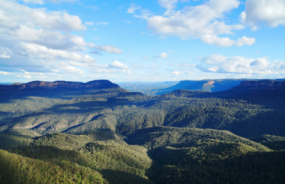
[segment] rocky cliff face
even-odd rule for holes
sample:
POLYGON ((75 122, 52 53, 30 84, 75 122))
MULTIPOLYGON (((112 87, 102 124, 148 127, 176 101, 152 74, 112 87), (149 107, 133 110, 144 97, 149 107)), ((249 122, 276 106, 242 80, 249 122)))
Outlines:
POLYGON ((266 80, 265 80, 262 80, 258 81, 245 81, 241 82, 238 86, 233 88, 233 89, 238 90, 285 90, 285 81, 266 80))
POLYGON ((33 81, 28 83, 16 85, 0 85, 0 90, 19 90, 24 89, 43 88, 51 89, 60 88, 68 88, 72 89, 81 88, 94 88, 99 89, 110 88, 114 88, 119 87, 118 85, 111 82, 107 80, 96 80, 85 83, 79 82, 55 81, 56 82, 33 81))

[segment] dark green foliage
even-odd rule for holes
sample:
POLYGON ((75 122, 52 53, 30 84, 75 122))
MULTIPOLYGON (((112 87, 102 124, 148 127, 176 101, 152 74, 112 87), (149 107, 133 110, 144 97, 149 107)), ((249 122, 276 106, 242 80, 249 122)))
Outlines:
POLYGON ((251 184, 259 183, 263 184, 278 183, 284 183, 285 175, 284 168, 285 170, 284 160, 285 152, 251 152, 252 150, 241 144, 220 143, 217 145, 202 149, 197 150, 189 148, 182 149, 164 148, 151 151, 153 160, 157 160, 157 164, 152 167, 149 171, 149 177, 158 184, 173 183, 186 183, 209 184, 222 184, 227 183, 238 184, 242 184, 246 183, 251 184))
POLYGON ((140 93, 132 93, 118 87, 105 89, 30 89, 20 91, 0 92, 0 148, 10 152, 1 151, 2 156, 1 163, 9 169, 9 173, 2 169, 1 181, 8 183, 15 183, 14 178, 23 183, 77 183, 107 182, 112 183, 154 183, 147 178, 159 183, 284 183, 284 154, 285 128, 285 96, 283 90, 271 90, 244 91, 236 89, 215 93, 181 90, 159 96, 147 96, 140 93), (46 180, 41 175, 49 175, 46 180), (250 140, 242 137, 255 137, 250 140), (35 172, 41 176, 35 177, 35 172), (16 176, 10 171, 15 171, 16 176))
POLYGON ((283 183, 285 171, 285 167, 284 160, 285 152, 274 152, 262 145, 241 137, 235 135, 227 131, 221 131, 206 129, 159 127, 138 130, 129 136, 127 140, 129 143, 142 145, 149 149, 148 153, 155 162, 147 173, 150 179, 159 184, 170 183, 189 183, 206 184, 241 183, 283 183))
POLYGON ((284 122, 285 114, 285 100, 284 91, 280 90, 272 91, 265 90, 249 91, 229 90, 224 92, 210 93, 208 92, 180 90, 167 94, 159 96, 147 96, 140 93, 134 93, 128 92, 122 88, 116 87, 117 88, 99 89, 74 89, 70 90, 58 89, 39 89, 16 91, 9 93, 0 92, 3 93, 1 97, 0 112, 0 131, 5 131, 13 129, 29 129, 41 134, 59 132, 75 134, 82 133, 89 131, 109 129, 122 134, 127 135, 138 129, 164 125, 164 126, 198 128, 209 128, 221 130, 228 130, 238 135, 245 137, 253 137, 267 134, 285 136, 285 126, 284 122))
MULTIPOLYGON (((145 172, 151 165, 151 160, 148 156, 144 147, 128 145, 120 139, 123 137, 110 131, 105 131, 101 132, 90 132, 85 135, 71 135, 58 133, 50 135, 34 138, 34 141, 30 143, 30 146, 20 146, 9 151, 21 156, 43 161, 48 164, 59 165, 67 164, 73 167, 77 166, 101 173, 103 177, 110 183, 153 183, 145 177, 145 172)), ((84 183, 90 183, 89 181, 84 183)))
POLYGON ((264 136, 255 137, 250 139, 254 141, 262 144, 273 150, 285 150, 285 137, 278 136, 272 135, 262 135, 264 136))
POLYGON ((86 183, 109 183, 103 179, 101 174, 98 172, 85 167, 69 163, 70 162, 62 161, 57 163, 55 162, 42 161, 37 159, 33 159, 24 157, 17 154, 7 152, 7 151, 0 150, 0 183, 15 184, 21 183, 26 184, 63 183, 76 183, 81 184, 86 183))
POLYGON ((169 146, 178 148, 185 147, 193 147, 198 142, 202 140, 206 142, 218 141, 238 143, 241 143, 250 147, 256 150, 265 151, 269 151, 268 148, 260 144, 242 137, 237 136, 228 131, 223 131, 208 129, 186 128, 161 127, 154 127, 152 128, 138 130, 132 134, 130 134, 126 140, 128 143, 133 144, 142 145, 150 150, 155 148, 169 146))
POLYGON ((40 135, 33 131, 29 130, 12 130, 5 133, 0 133, 0 141, 1 139, 0 149, 8 150, 9 149, 16 148, 14 147, 29 145, 33 140, 32 138, 40 135))

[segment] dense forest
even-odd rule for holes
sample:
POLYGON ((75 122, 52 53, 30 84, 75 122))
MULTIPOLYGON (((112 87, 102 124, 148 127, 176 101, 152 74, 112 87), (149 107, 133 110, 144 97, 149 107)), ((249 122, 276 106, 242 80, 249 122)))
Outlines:
MULTIPOLYGON (((114 84, 104 81, 98 82, 94 81, 89 83, 66 83, 62 82, 55 84, 38 83, 48 87, 38 87, 35 83, 21 84, 9 88, 1 87, 0 94, 0 161, 2 165, 0 173, 0 183, 136 183, 244 183, 284 183, 285 179, 285 120, 285 92, 282 81, 250 81, 225 91, 214 92, 204 91, 192 91, 180 89, 172 92, 157 96, 150 96, 137 92, 130 92, 114 84)), ((226 82, 227 86, 241 81, 226 82)))

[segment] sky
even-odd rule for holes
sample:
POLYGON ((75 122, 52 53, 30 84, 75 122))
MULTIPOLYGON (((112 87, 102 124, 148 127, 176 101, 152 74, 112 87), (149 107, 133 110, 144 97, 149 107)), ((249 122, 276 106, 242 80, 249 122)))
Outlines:
POLYGON ((107 79, 113 82, 147 82, 235 78, 276 79, 285 77, 285 0, 123 0, 117 1, 109 0, 0 0, 0 82, 26 82, 38 80, 45 81, 56 81, 60 80, 84 82, 101 79, 107 79))

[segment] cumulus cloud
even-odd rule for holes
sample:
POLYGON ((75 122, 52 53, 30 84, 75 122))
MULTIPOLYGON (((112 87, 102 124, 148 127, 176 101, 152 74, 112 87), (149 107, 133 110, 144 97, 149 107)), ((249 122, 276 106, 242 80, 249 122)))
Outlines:
POLYGON ((176 70, 175 70, 171 72, 172 74, 177 75, 196 75, 193 73, 188 71, 184 72, 180 72, 176 70))
POLYGON ((162 6, 160 7, 164 7, 166 10, 167 11, 163 14, 167 15, 171 15, 176 7, 176 2, 177 4, 178 0, 158 0, 158 3, 162 6))
POLYGON ((189 7, 185 6, 182 10, 176 10, 176 5, 178 2, 178 0, 158 0, 159 4, 166 9, 164 15, 154 15, 147 14, 142 11, 142 16, 135 15, 135 17, 143 18, 147 20, 148 29, 157 34, 163 36, 176 36, 181 38, 184 40, 191 38, 192 39, 200 39, 204 42, 208 44, 212 44, 217 45, 223 47, 229 47, 237 44, 241 45, 241 43, 237 43, 237 41, 232 40, 228 37, 219 37, 219 35, 232 35, 234 30, 240 30, 245 28, 244 26, 239 24, 235 25, 228 25, 224 23, 222 19, 225 17, 225 13, 229 12, 234 9, 238 8, 240 4, 239 0, 210 0, 203 3, 199 5, 189 7))
POLYGON ((283 0, 247 0, 245 3, 245 11, 240 14, 241 18, 243 22, 247 24, 253 28, 253 30, 257 29, 257 26, 264 24, 271 27, 276 27, 280 25, 285 25, 285 1, 283 0))
POLYGON ((65 72, 71 73, 74 74, 79 74, 81 75, 85 73, 80 69, 70 65, 64 62, 62 62, 58 64, 58 68, 64 71, 65 72))
POLYGON ((115 61, 111 63, 110 62, 109 67, 113 68, 122 69, 128 69, 128 66, 119 62, 120 61, 115 61))
POLYGON ((68 2, 74 2, 78 0, 21 0, 25 3, 40 4, 49 3, 53 3, 68 2))
POLYGON ((15 3, 10 1, 2 0, 0 3, 0 9, 1 13, 0 22, 0 26, 7 29, 13 30, 18 29, 19 25, 34 28, 41 28, 51 30, 66 31, 68 32, 76 30, 86 30, 86 27, 82 23, 81 19, 77 16, 71 15, 65 12, 54 11, 52 12, 48 12, 44 9, 33 9, 26 6, 15 3))
POLYGON ((69 61, 69 64, 80 67, 87 67, 91 64, 87 63, 83 63, 71 61, 69 61))
POLYGON ((27 51, 29 53, 33 54, 33 56, 44 59, 49 59, 53 60, 57 58, 68 60, 71 60, 81 62, 86 62, 88 63, 96 61, 88 55, 84 55, 80 53, 74 52, 70 52, 62 50, 58 50, 50 49, 44 46, 36 44, 30 43, 21 43, 23 49, 27 51))
POLYGON ((240 46, 247 45, 253 45, 255 42, 255 38, 248 38, 245 36, 244 36, 238 40, 236 44, 236 45, 240 47, 240 46))
POLYGON ((214 54, 209 56, 203 57, 199 59, 200 63, 195 66, 202 71, 206 72, 215 73, 222 73, 243 74, 265 75, 274 74, 278 74, 285 73, 284 69, 281 67, 285 66, 285 63, 281 61, 269 61, 268 58, 247 58, 239 56, 232 57, 228 57, 221 55, 214 54))
POLYGON ((142 8, 140 7, 135 4, 131 4, 128 10, 127 9, 127 13, 135 13, 136 9, 137 10, 142 8))
POLYGON ((25 3, 29 3, 36 4, 42 4, 45 2, 42 0, 21 0, 25 3))
POLYGON ((135 73, 130 70, 128 66, 118 61, 114 61, 108 65, 101 65, 94 63, 90 65, 89 66, 88 68, 90 72, 95 73, 111 73, 109 74, 116 73, 123 73, 129 75, 135 73))
POLYGON ((35 78, 39 79, 37 78, 44 78, 48 77, 44 74, 39 72, 28 72, 22 69, 21 68, 21 73, 17 75, 16 76, 16 77, 30 79, 35 78))
MULTIPOLYGON (((88 48, 88 45, 83 38, 74 34, 73 31, 82 31, 86 30, 86 26, 82 24, 81 19, 77 16, 71 15, 63 11, 48 11, 42 8, 31 8, 15 1, 2 0, 0 3, 0 54, 1 70, 0 74, 7 74, 8 72, 17 76, 17 77, 30 79, 35 78, 44 78, 48 76, 60 76, 60 73, 69 73, 84 74, 84 71, 80 68, 86 68, 96 62, 94 58, 82 52, 88 48)), ((53 2, 51 3, 65 2, 56 0, 51 1, 46 0, 41 2, 53 2)), ((28 0, 24 3, 38 3, 40 2, 28 0)))
POLYGON ((3 71, 0 71, 0 75, 10 75, 11 73, 3 71))
POLYGON ((0 48, 0 58, 10 58, 11 54, 11 50, 9 48, 1 47, 0 48))
MULTIPOLYGON (((98 50, 106 52, 118 54, 122 53, 122 50, 118 48, 111 45, 99 46, 96 45, 92 43, 91 42, 88 46, 91 48, 96 48, 98 50)), ((98 52, 97 54, 99 54, 98 52)))
POLYGON ((169 55, 167 53, 163 52, 162 53, 156 56, 153 57, 155 58, 165 58, 169 55))
POLYGON ((178 71, 176 70, 170 73, 177 75, 179 75, 183 74, 178 71))

